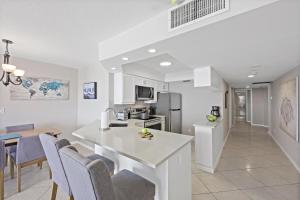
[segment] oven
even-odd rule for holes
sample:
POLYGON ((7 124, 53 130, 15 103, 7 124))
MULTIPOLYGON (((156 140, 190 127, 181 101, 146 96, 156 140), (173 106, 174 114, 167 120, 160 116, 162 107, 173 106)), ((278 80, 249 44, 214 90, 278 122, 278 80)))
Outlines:
POLYGON ((157 118, 146 120, 144 122, 144 127, 146 128, 158 130, 162 130, 162 125, 161 118, 157 117, 157 118))

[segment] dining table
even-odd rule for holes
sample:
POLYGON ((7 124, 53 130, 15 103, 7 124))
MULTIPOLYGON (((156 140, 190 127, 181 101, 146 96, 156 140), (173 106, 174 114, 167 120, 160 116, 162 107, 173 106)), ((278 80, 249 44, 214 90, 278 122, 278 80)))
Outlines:
MULTIPOLYGON (((46 127, 44 128, 36 128, 28 130, 12 132, 8 132, 4 130, 0 130, 0 136, 3 134, 16 134, 20 135, 20 137, 27 137, 34 136, 45 133, 49 134, 55 137, 57 137, 62 133, 61 130, 54 128, 46 127)), ((4 139, 5 141, 5 146, 12 146, 17 144, 18 143, 18 139, 19 137, 16 138, 8 139, 4 139)))

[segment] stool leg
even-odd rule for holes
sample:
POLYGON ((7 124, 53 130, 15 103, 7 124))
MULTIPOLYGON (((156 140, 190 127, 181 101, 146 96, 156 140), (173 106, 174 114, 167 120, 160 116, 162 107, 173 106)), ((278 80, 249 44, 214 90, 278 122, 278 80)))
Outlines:
POLYGON ((69 196, 68 200, 74 200, 74 197, 73 196, 69 196))
POLYGON ((0 200, 4 200, 4 171, 2 170, 0 170, 0 200))
POLYGON ((52 191, 51 196, 51 200, 55 200, 56 199, 57 189, 58 186, 57 185, 54 181, 52 184, 52 191))

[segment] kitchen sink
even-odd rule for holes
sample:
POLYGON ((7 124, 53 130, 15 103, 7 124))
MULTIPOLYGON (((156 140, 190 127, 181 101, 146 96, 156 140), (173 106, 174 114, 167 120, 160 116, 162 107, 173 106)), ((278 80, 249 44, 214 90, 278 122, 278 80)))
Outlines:
POLYGON ((128 127, 128 124, 126 123, 111 123, 110 122, 109 127, 128 127))

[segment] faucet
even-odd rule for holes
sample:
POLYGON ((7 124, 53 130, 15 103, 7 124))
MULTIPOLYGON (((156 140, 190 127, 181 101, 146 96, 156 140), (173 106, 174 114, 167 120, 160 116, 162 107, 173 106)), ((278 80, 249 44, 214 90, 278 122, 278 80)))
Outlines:
POLYGON ((109 107, 110 108, 108 108, 104 111, 107 112, 112 111, 113 114, 116 119, 117 117, 117 115, 114 109, 109 107))

